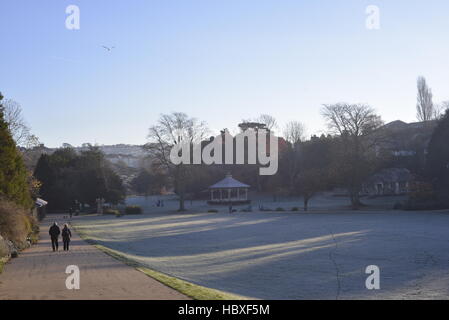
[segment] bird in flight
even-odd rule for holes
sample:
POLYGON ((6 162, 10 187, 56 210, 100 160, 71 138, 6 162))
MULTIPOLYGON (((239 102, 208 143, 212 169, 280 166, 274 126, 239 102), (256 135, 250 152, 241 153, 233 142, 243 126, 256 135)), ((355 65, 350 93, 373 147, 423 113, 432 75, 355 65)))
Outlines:
POLYGON ((111 51, 115 48, 114 46, 110 47, 108 47, 104 45, 101 46, 106 50, 110 52, 111 51))

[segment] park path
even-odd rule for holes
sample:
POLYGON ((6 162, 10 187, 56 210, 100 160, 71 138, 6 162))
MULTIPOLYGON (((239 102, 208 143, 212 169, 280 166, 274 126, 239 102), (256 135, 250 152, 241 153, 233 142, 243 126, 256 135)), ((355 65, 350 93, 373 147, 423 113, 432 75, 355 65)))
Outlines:
POLYGON ((15 259, 6 264, 3 272, 0 276, 0 300, 65 300, 94 299, 117 300, 181 300, 189 298, 149 277, 129 266, 111 257, 84 241, 72 230, 71 252, 64 252, 60 242, 60 252, 52 252, 48 231, 49 225, 56 219, 61 227, 65 221, 63 216, 51 216, 43 221, 41 225, 40 240, 38 244, 24 251, 15 259), (65 285, 66 279, 69 275, 65 273, 66 267, 70 265, 77 265, 80 270, 80 290, 68 290, 65 285))

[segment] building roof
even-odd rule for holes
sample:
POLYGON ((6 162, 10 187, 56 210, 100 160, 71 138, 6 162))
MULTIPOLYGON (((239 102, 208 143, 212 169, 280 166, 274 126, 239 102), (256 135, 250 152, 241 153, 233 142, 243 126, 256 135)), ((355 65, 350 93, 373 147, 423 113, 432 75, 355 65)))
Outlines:
POLYGON ((209 189, 215 189, 244 188, 249 188, 250 186, 239 181, 233 178, 232 177, 229 173, 224 179, 209 187, 209 189))
POLYGON ((412 181, 413 177, 409 170, 405 168, 388 168, 380 171, 375 174, 368 179, 368 182, 373 183, 378 183, 382 182, 386 183, 395 182, 407 182, 412 181))
POLYGON ((38 198, 37 198, 35 202, 35 205, 38 207, 43 207, 47 205, 48 203, 48 202, 42 199, 38 198))

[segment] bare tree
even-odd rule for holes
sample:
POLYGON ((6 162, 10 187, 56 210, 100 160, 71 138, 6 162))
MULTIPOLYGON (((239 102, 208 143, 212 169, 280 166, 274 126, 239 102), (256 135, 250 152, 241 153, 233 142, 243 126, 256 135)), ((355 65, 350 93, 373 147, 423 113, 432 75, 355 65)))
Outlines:
POLYGON ((436 115, 435 108, 432 100, 433 98, 432 90, 428 87, 425 77, 419 76, 417 82, 418 93, 417 96, 417 119, 424 122, 429 121, 435 119, 436 115))
POLYGON ((171 150, 175 145, 183 143, 200 143, 205 138, 208 131, 206 124, 188 116, 184 113, 173 112, 175 113, 161 115, 157 124, 149 128, 148 142, 145 147, 151 154, 154 166, 166 172, 172 181, 179 198, 179 210, 184 212, 185 208, 184 203, 186 190, 185 189, 190 174, 189 165, 181 163, 176 165, 171 162, 170 157, 171 150))
POLYGON ((283 134, 284 134, 284 139, 288 142, 293 145, 296 145, 305 139, 305 127, 301 122, 297 121, 289 121, 285 126, 283 134))
POLYGON ((39 145, 39 141, 37 137, 31 134, 31 131, 29 127, 26 123, 22 114, 22 109, 19 103, 11 99, 7 99, 2 104, 5 120, 8 124, 8 127, 17 145, 29 148, 39 145))
POLYGON ((276 119, 272 116, 267 114, 263 114, 258 117, 257 121, 261 123, 265 124, 266 127, 270 132, 278 127, 276 119))
POLYGON ((376 129, 381 126, 383 122, 380 117, 376 114, 374 109, 368 105, 364 104, 357 104, 337 103, 339 104, 325 105, 321 113, 327 122, 328 127, 332 133, 336 133, 342 135, 346 134, 355 138, 372 133, 376 129))
POLYGON ((341 148, 336 156, 337 162, 337 170, 341 176, 342 182, 348 189, 352 205, 356 209, 360 204, 359 195, 363 182, 372 171, 371 161, 374 153, 372 147, 367 144, 372 133, 383 124, 381 119, 369 105, 361 104, 355 104, 340 103, 331 105, 324 105, 322 114, 326 121, 330 132, 339 135, 341 144, 341 148))
POLYGON ((449 101, 443 101, 440 105, 442 110, 443 110, 444 113, 446 110, 449 110, 449 101))
POLYGON ((304 138, 305 132, 305 128, 303 124, 297 121, 292 121, 287 123, 284 129, 284 138, 288 143, 287 148, 283 154, 283 158, 284 168, 288 173, 288 185, 289 191, 292 195, 294 193, 295 183, 297 177, 299 173, 300 151, 300 145, 304 138))
POLYGON ((441 119, 445 114, 448 109, 449 111, 449 101, 444 101, 440 103, 435 105, 434 115, 434 119, 441 119))

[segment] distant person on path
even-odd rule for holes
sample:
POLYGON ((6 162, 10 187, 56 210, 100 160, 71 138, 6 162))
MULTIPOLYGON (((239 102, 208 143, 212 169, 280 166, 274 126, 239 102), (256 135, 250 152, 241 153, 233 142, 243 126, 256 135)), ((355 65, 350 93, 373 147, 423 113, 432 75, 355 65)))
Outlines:
POLYGON ((71 207, 70 206, 69 213, 70 218, 72 218, 73 214, 73 208, 71 207))
POLYGON ((69 251, 69 244, 71 240, 71 236, 72 236, 70 229, 68 228, 68 224, 65 224, 63 229, 62 232, 62 236, 64 248, 64 251, 69 251))
POLYGON ((51 238, 53 252, 56 251, 58 251, 58 245, 59 247, 58 240, 59 236, 61 232, 57 222, 53 222, 55 223, 50 227, 49 232, 49 234, 51 238))

